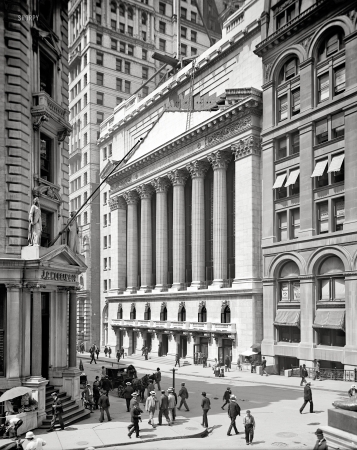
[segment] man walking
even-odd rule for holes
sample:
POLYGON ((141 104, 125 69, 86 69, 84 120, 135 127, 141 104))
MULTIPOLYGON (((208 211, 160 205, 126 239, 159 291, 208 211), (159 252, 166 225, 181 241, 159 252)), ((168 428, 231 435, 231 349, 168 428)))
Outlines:
POLYGON ((268 375, 266 371, 266 367, 267 363, 265 357, 263 357, 262 362, 262 367, 261 376, 263 376, 265 374, 267 377, 268 375))
POLYGON ((320 380, 320 364, 318 360, 315 360, 315 373, 314 380, 320 380))
POLYGON ((144 354, 145 360, 148 360, 148 349, 146 346, 144 349, 144 354))
POLYGON ((100 353, 100 349, 99 346, 96 346, 95 352, 97 357, 97 361, 100 353))
POLYGON ((111 419, 109 410, 110 406, 110 402, 108 397, 103 390, 101 393, 101 397, 100 397, 98 402, 100 409, 100 417, 99 421, 102 422, 104 421, 104 412, 106 412, 108 422, 109 421, 113 420, 111 419))
POLYGON ((300 386, 303 386, 303 383, 307 384, 306 377, 308 376, 308 372, 306 368, 306 366, 304 363, 300 371, 301 381, 300 386))
POLYGON ((162 416, 164 415, 169 426, 171 425, 171 423, 168 412, 169 404, 168 395, 167 397, 164 390, 162 390, 161 393, 161 397, 159 401, 159 410, 158 421, 158 425, 162 425, 162 416))
POLYGON ((178 353, 176 353, 175 360, 175 367, 178 365, 180 368, 180 358, 178 353))
POLYGON ((157 408, 158 401, 157 400, 155 391, 151 391, 150 394, 146 400, 146 408, 145 408, 149 413, 149 419, 148 424, 151 424, 153 428, 157 428, 156 427, 154 423, 154 415, 157 408))
POLYGON ((253 416, 251 414, 250 410, 246 410, 246 416, 244 417, 243 422, 245 429, 245 433, 246 445, 252 445, 252 443, 254 436, 255 424, 255 420, 253 416))
POLYGON ((83 391, 82 396, 86 401, 88 403, 91 414, 93 411, 93 404, 94 406, 93 397, 93 392, 91 388, 89 383, 87 383, 86 387, 87 388, 83 391))
POLYGON ((177 399, 176 401, 175 396, 173 392, 173 388, 169 388, 168 391, 168 409, 170 414, 171 412, 171 422, 174 422, 175 420, 176 414, 175 410, 176 410, 177 399))
POLYGON ((208 428, 208 420, 207 415, 210 408, 210 401, 206 396, 206 392, 202 392, 203 399, 202 400, 201 405, 203 412, 203 421, 201 425, 205 427, 206 428, 208 428))
POLYGON ((317 436, 317 440, 313 450, 328 450, 328 446, 325 438, 324 437, 323 432, 319 427, 314 434, 317 436))
POLYGON ((310 413, 314 413, 313 406, 312 394, 311 387, 310 388, 311 384, 310 382, 307 382, 304 388, 304 402, 300 409, 300 413, 301 415, 305 407, 308 402, 310 403, 310 413))
POLYGON ((98 409, 98 403, 100 396, 100 390, 99 386, 100 382, 99 380, 99 376, 97 376, 96 375, 95 380, 93 383, 93 393, 94 409, 98 409))
POLYGON ((124 359, 125 353, 123 345, 121 348, 121 358, 124 359))
POLYGON ((52 432, 54 429, 57 418, 59 422, 62 430, 64 430, 65 427, 64 422, 62 417, 63 409, 62 404, 56 392, 51 394, 53 400, 52 409, 52 418, 50 428, 47 432, 52 432))
POLYGON ((158 390, 161 390, 161 388, 160 384, 162 376, 160 370, 160 368, 157 368, 157 370, 156 374, 155 379, 157 386, 158 390))
POLYGON ((140 408, 138 403, 136 402, 133 406, 131 410, 131 426, 128 427, 129 431, 128 435, 131 439, 131 435, 135 432, 136 433, 136 437, 139 438, 139 420, 142 421, 141 417, 141 413, 143 412, 140 408))
POLYGON ((110 346, 108 349, 108 355, 110 359, 111 357, 112 350, 110 346))
POLYGON ((234 395, 230 395, 230 402, 228 408, 228 415, 230 418, 231 422, 227 432, 227 436, 231 436, 231 431, 233 426, 236 435, 239 434, 239 433, 236 426, 236 420, 237 416, 240 416, 240 410, 241 410, 238 404, 234 395))
POLYGON ((231 396, 232 392, 231 394, 231 389, 228 387, 224 393, 223 397, 223 401, 225 402, 221 408, 223 411, 224 409, 224 408, 228 403, 229 405, 229 403, 231 396))
POLYGON ((94 360, 95 364, 97 364, 97 363, 95 359, 95 345, 93 344, 90 349, 89 351, 90 353, 91 361, 90 359, 90 363, 91 365, 94 360))
POLYGON ((120 349, 118 349, 116 353, 117 360, 118 364, 120 362, 121 354, 120 349))
POLYGON ((187 412, 188 410, 189 412, 189 408, 185 400, 189 398, 189 396, 186 386, 185 388, 185 383, 181 383, 181 388, 178 394, 181 398, 180 404, 178 408, 178 410, 180 410, 183 404, 185 407, 187 412))
POLYGON ((124 391, 124 397, 126 401, 127 411, 128 412, 130 412, 130 403, 134 390, 130 382, 127 382, 124 391))

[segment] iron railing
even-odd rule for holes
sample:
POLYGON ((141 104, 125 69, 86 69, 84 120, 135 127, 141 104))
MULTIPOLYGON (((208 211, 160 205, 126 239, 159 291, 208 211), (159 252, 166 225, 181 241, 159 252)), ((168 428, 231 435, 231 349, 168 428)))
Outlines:
MULTIPOLYGON (((325 380, 331 380, 346 381, 357 382, 357 369, 346 370, 342 369, 320 368, 320 379, 325 380)), ((316 370, 313 368, 308 368, 307 366, 308 376, 309 378, 316 379, 316 370)), ((300 377, 300 367, 293 367, 291 375, 293 377, 300 377)))

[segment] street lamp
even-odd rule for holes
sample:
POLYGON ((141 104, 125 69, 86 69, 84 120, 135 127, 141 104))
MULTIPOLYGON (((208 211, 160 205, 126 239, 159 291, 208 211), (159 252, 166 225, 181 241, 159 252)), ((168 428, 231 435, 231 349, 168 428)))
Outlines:
POLYGON ((175 388, 175 371, 178 370, 174 368, 170 370, 173 372, 173 386, 172 386, 174 390, 175 388))

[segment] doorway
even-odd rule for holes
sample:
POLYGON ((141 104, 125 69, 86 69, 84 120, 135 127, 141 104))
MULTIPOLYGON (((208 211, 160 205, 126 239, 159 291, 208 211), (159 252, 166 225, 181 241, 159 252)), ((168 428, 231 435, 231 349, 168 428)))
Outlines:
POLYGON ((283 356, 279 356, 278 359, 278 371, 280 375, 285 375, 284 371, 288 369, 299 367, 299 361, 297 358, 293 357, 283 356))
POLYGON ((123 345, 123 335, 121 330, 118 330, 117 335, 117 349, 121 349, 121 348, 123 345))
POLYGON ((230 362, 231 364, 232 358, 232 341, 228 339, 222 339, 222 346, 218 348, 218 362, 225 365, 226 358, 229 357, 230 362))
POLYGON ((41 293, 41 309, 42 315, 41 313, 42 327, 42 352, 41 371, 42 377, 48 379, 49 375, 49 350, 50 332, 50 328, 49 324, 50 320, 49 314, 50 315, 49 309, 50 303, 50 293, 41 293))
POLYGON ((132 354, 135 354, 136 353, 137 339, 137 335, 136 331, 132 331, 132 337, 131 342, 132 340, 131 344, 132 342, 132 349, 131 347, 132 354))
POLYGON ((183 358, 185 358, 187 354, 187 337, 185 336, 180 336, 179 352, 178 352, 180 357, 183 358))
POLYGON ((152 335, 151 333, 147 333, 146 340, 146 347, 147 347, 149 352, 151 352, 152 342, 152 335))
POLYGON ((162 334, 162 339, 161 344, 162 342, 161 349, 161 356, 167 356, 168 350, 168 335, 166 334, 162 334))

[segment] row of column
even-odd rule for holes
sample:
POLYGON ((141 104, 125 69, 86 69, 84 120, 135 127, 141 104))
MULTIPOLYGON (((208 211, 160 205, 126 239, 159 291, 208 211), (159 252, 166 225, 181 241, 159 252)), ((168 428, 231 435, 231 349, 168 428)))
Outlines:
MULTIPOLYGON (((205 224, 204 179, 211 163, 214 173, 213 204, 213 265, 214 277, 212 288, 226 287, 227 269, 227 194, 226 171, 232 156, 232 151, 217 151, 207 155, 205 160, 191 162, 184 167, 170 171, 164 176, 153 179, 150 183, 139 186, 111 200, 112 225, 118 224, 113 244, 120 250, 112 268, 117 274, 117 288, 123 290, 125 281, 124 267, 126 266, 127 292, 136 292, 138 276, 138 225, 141 231, 141 252, 140 256, 141 280, 140 291, 145 292, 150 291, 152 271, 152 255, 153 251, 151 221, 151 196, 156 191, 156 283, 155 290, 160 291, 167 290, 168 278, 168 237, 167 192, 171 183, 173 187, 173 281, 172 290, 183 290, 185 281, 185 202, 184 187, 189 175, 192 179, 192 281, 190 289, 195 290, 203 287, 205 278, 205 224), (141 224, 137 223, 137 204, 141 199, 141 224), (126 248, 126 265, 122 261, 123 252, 126 248), (123 225, 127 230, 127 237, 123 233, 123 225)), ((236 206, 235 210, 244 215, 244 223, 236 219, 236 226, 251 225, 253 229, 245 235, 236 231, 236 255, 240 254, 236 268, 236 276, 250 282, 259 278, 259 255, 258 250, 260 243, 260 215, 255 214, 256 207, 260 209, 260 201, 254 199, 254 186, 260 183, 260 153, 251 150, 245 153, 243 162, 240 151, 235 148, 236 179, 240 177, 244 178, 245 189, 249 191, 248 195, 239 188, 235 190, 236 206), (257 222, 253 227, 253 220, 257 222)), ((114 275, 112 282, 116 283, 114 275)), ((238 285, 243 280, 237 280, 238 285)))

